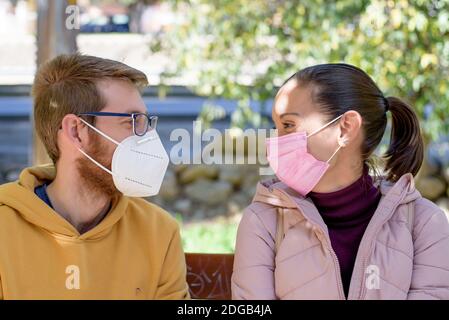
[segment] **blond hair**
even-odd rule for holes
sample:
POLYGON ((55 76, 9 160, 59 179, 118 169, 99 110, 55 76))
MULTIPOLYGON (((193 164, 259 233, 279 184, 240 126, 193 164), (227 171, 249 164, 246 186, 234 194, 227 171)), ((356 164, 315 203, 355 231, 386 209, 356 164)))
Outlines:
POLYGON ((125 80, 131 82, 139 91, 148 85, 148 80, 144 73, 120 62, 88 55, 73 54, 69 55, 60 55, 42 65, 38 70, 35 77, 32 90, 35 128, 38 135, 45 147, 48 154, 55 164, 60 155, 57 143, 57 134, 63 119, 68 114, 75 114, 100 111, 105 105, 105 101, 98 90, 97 85, 99 81, 109 79, 125 80))

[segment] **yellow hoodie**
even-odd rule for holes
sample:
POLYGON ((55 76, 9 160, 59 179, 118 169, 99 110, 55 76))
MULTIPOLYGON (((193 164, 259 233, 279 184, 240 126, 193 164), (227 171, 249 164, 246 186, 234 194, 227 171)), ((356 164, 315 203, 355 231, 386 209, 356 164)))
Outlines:
POLYGON ((111 210, 97 226, 82 235, 69 223, 34 194, 34 188, 46 181, 54 179, 55 171, 53 166, 48 165, 26 169, 21 173, 19 181, 0 186, 0 299, 182 299, 189 298, 188 287, 186 283, 186 265, 181 243, 178 224, 171 216, 160 208, 142 199, 136 198, 120 197, 113 202, 111 210))

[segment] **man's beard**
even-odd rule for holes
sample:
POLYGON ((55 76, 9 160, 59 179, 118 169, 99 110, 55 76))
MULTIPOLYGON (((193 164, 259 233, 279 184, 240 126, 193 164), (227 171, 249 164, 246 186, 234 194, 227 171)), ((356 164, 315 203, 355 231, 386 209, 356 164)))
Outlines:
MULTIPOLYGON (((100 196, 105 196, 109 198, 112 198, 121 194, 116 188, 111 174, 99 167, 89 159, 84 156, 77 160, 77 167, 82 183, 86 189, 87 192, 100 196)), ((91 157, 108 169, 111 170, 112 155, 110 155, 109 148, 96 133, 92 133, 90 142, 88 149, 84 151, 91 157)))

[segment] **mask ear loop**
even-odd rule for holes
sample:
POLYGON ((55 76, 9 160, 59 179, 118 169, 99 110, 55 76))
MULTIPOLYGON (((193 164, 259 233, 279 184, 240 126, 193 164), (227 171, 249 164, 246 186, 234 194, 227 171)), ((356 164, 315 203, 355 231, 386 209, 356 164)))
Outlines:
POLYGON ((308 137, 312 137, 310 136, 314 135, 328 126, 340 119, 344 114, 341 114, 341 115, 327 123, 320 128, 319 128, 310 134, 306 136, 308 137))
POLYGON ((90 156, 85 152, 82 149, 78 148, 79 151, 83 154, 90 160, 102 169, 108 173, 112 175, 115 175, 112 171, 108 169, 97 161, 90 156))
MULTIPOLYGON (((78 148, 79 151, 95 164, 108 173, 112 175, 114 175, 115 174, 90 156, 84 151, 80 148, 78 148)), ((105 138, 114 143, 117 145, 119 145, 119 143, 99 130, 84 120, 85 119, 80 118, 81 121, 89 127, 105 138)))
POLYGON ((117 141, 107 135, 101 131, 84 120, 85 119, 80 118, 81 121, 86 125, 95 131, 99 134, 113 143, 117 145, 121 145, 117 141))
POLYGON ((348 141, 347 139, 344 139, 342 144, 340 143, 339 142, 339 147, 337 149, 331 156, 328 161, 325 162, 329 164, 332 159, 342 147, 346 146, 346 145, 348 141))
POLYGON ((339 147, 337 149, 326 162, 327 163, 329 164, 332 159, 342 147, 342 145, 339 145, 339 147))
MULTIPOLYGON (((320 128, 316 130, 307 136, 308 137, 309 137, 317 133, 333 123, 340 119, 344 114, 341 114, 341 115, 327 123, 320 128)), ((338 152, 342 147, 342 146, 340 143, 339 146, 337 149, 326 162, 328 165, 333 158, 338 152)))

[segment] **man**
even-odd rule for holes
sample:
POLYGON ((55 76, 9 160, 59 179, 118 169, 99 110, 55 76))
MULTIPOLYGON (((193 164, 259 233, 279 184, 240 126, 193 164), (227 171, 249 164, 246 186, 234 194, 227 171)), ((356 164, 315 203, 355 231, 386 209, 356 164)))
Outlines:
POLYGON ((36 130, 54 164, 25 169, 17 182, 0 186, 0 299, 189 299, 186 281, 186 266, 177 222, 165 211, 139 197, 157 194, 168 163, 168 157, 156 133, 156 118, 149 115, 138 90, 147 85, 147 78, 143 73, 122 63, 97 57, 75 54, 59 56, 43 65, 36 74, 33 89, 35 124, 36 130))

